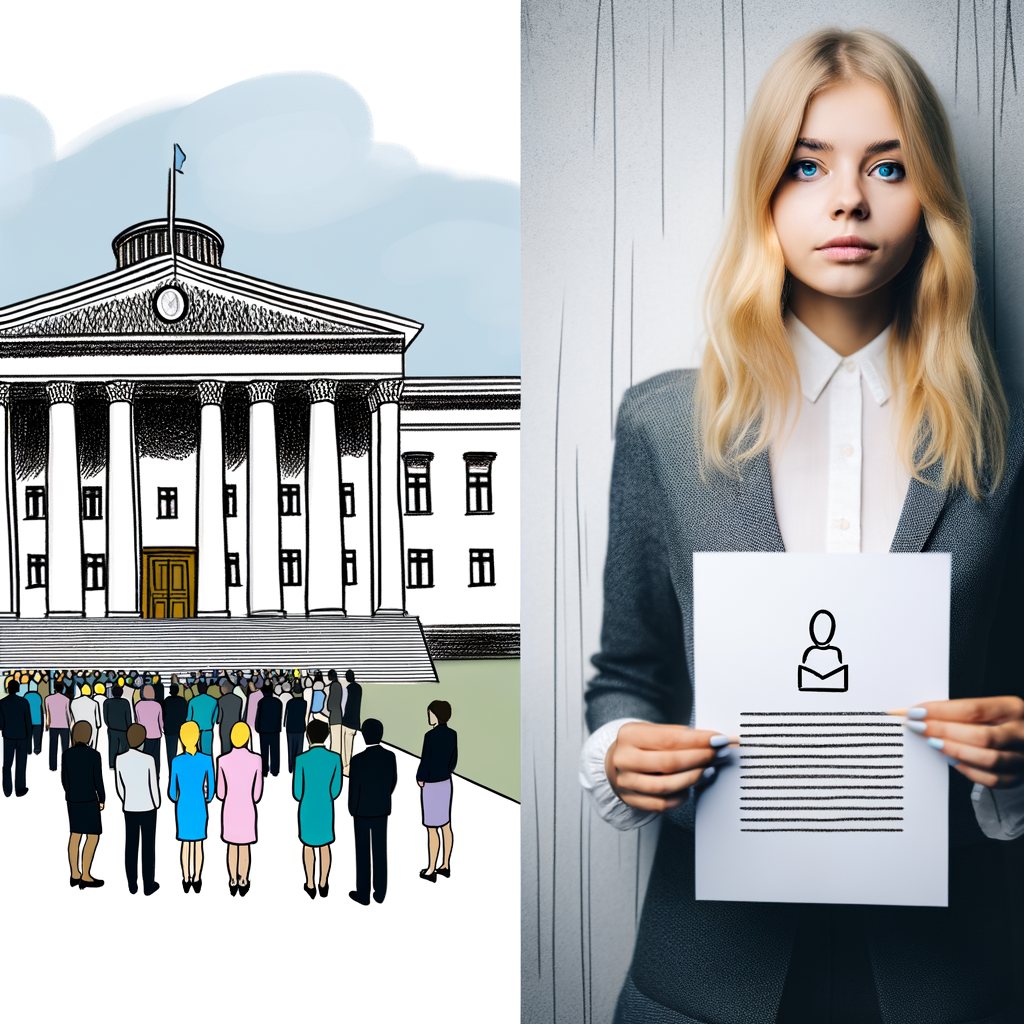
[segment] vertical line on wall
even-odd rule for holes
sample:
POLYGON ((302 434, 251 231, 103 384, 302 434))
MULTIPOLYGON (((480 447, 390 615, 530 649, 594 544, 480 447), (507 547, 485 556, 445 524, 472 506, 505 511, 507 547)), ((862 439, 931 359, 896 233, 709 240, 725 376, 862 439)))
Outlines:
POLYGON ((727 133, 726 116, 726 47, 725 24, 725 0, 721 0, 721 30, 722 52, 722 97, 723 101, 722 132, 722 211, 725 212, 726 174, 726 137, 727 133))
POLYGON ((745 119, 747 103, 747 73, 745 43, 745 7, 744 0, 740 0, 741 28, 742 77, 743 93, 743 113, 745 119))
POLYGON ((956 40, 955 45, 954 87, 954 102, 956 106, 958 91, 958 76, 959 54, 960 29, 961 9, 961 0, 957 0, 956 40))
POLYGON ((555 957, 557 890, 557 855, 558 743, 558 588, 558 571, 559 453, 561 378, 564 337, 564 316, 565 298, 563 294, 560 318, 559 345, 556 385, 554 451, 554 512, 553 607, 554 611, 553 632, 553 704, 552 727, 553 748, 552 797, 552 858, 551 867, 552 889, 551 899, 552 913, 551 927, 552 957, 552 1020, 557 1020, 557 974, 554 963, 555 957))
POLYGON ((980 113, 980 60, 977 15, 977 0, 972 0, 974 32, 974 41, 976 72, 976 98, 977 112, 980 113))
POLYGON ((615 310, 617 255, 617 129, 615 23, 614 0, 609 0, 610 10, 612 89, 612 211, 613 215, 611 315, 609 399, 610 425, 610 435, 614 438, 615 352, 615 310))
POLYGON ((661 199, 661 228, 663 240, 665 235, 665 41, 663 32, 662 43, 661 81, 660 126, 660 177, 661 199))
POLYGON ((1004 32, 1004 45, 999 120, 999 131, 1001 136, 1002 131, 1005 101, 1007 64, 1009 63, 1012 69, 1012 77, 1015 95, 1017 91, 1017 84, 1012 29, 1011 0, 1006 0, 1004 32))
POLYGON ((587 1022, 587 968, 584 917, 585 909, 583 877, 584 851, 583 828, 584 806, 584 797, 581 787, 578 794, 580 811, 579 832, 579 848, 578 857, 579 879, 580 938, 580 964, 583 1001, 583 1024, 587 1022))
POLYGON ((635 238, 631 243, 630 284, 630 318, 629 327, 630 331, 629 336, 629 384, 631 388, 633 384, 634 333, 634 275, 635 253, 635 238))
POLYGON ((597 101, 599 70, 599 55, 602 0, 598 0, 598 7, 595 40, 594 85, 593 112, 593 137, 592 144, 596 153, 596 132, 597 110, 597 101))

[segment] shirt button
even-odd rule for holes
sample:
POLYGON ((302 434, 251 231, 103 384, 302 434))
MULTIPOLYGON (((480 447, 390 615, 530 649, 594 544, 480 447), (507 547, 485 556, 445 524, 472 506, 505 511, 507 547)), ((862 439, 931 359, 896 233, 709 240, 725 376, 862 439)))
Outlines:
POLYGON ((847 457, 852 457, 855 452, 854 445, 846 444, 843 449, 843 454, 847 457))
POLYGON ((839 521, 839 526, 842 531, 847 531, 850 527, 850 522, 844 518, 839 521))
POLYGON ((844 367, 847 373, 851 373, 855 372, 857 368, 856 363, 852 360, 845 360, 844 367))

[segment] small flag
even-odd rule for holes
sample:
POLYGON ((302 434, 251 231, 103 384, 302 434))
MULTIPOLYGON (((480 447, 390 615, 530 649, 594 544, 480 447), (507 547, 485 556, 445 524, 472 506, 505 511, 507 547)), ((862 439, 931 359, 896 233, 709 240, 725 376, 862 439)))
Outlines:
POLYGON ((176 172, 183 173, 182 167, 186 159, 186 155, 179 145, 175 142, 174 147, 174 168, 176 172))

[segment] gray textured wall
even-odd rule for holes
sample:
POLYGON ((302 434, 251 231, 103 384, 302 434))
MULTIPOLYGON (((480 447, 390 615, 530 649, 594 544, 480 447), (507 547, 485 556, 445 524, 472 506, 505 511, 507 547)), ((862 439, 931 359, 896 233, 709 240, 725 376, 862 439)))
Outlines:
POLYGON ((799 34, 830 24, 876 27, 903 42, 930 73, 951 115, 976 224, 977 264, 990 326, 1009 382, 1024 380, 1021 335, 1024 271, 1022 260, 1022 103, 1017 91, 1011 0, 905 0, 889 5, 851 0, 829 18, 830 5, 790 0, 523 0, 523 611, 522 700, 523 711, 522 922, 523 1017, 527 1021, 609 1021, 626 970, 656 835, 651 830, 620 835, 592 815, 577 782, 577 756, 584 735, 582 695, 599 635, 613 419, 624 388, 659 371, 695 362, 701 333, 699 297, 731 187, 733 158, 747 104, 769 63, 799 34))

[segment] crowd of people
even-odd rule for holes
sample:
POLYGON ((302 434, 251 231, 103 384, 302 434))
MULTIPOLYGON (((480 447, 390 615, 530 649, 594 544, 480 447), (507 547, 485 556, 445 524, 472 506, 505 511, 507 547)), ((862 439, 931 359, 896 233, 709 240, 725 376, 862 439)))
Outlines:
MULTIPOLYGON (((163 795, 161 775, 166 774, 166 795, 173 804, 184 892, 200 893, 211 802, 219 800, 230 894, 244 896, 250 891, 251 846, 258 840, 258 808, 266 777, 280 775, 282 731, 298 818, 306 895, 327 897, 335 826, 334 806, 348 777, 348 809, 352 818, 356 857, 356 882, 349 898, 364 905, 383 902, 387 889, 387 825, 397 778, 395 753, 382 746, 384 727, 378 719, 361 719, 362 689, 352 672, 294 670, 204 671, 184 679, 143 672, 21 670, 8 673, 0 706, 4 796, 26 796, 28 755, 42 753, 44 733, 48 733, 49 770, 59 772, 68 808, 70 885, 81 890, 105 885, 92 871, 106 801, 101 736, 106 732, 106 759, 125 818, 125 877, 131 893, 138 892, 140 848, 143 891, 147 896, 160 889, 155 877, 156 822, 163 795), (354 755, 355 733, 361 732, 366 749, 354 755), (221 754, 214 758, 215 732, 221 754)), ((452 777, 457 761, 457 735, 447 724, 453 712, 448 701, 434 700, 426 708, 429 724, 416 777, 421 790, 422 822, 428 833, 428 864, 419 876, 429 882, 450 876, 452 777)))

